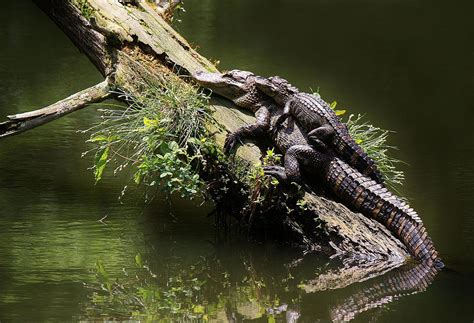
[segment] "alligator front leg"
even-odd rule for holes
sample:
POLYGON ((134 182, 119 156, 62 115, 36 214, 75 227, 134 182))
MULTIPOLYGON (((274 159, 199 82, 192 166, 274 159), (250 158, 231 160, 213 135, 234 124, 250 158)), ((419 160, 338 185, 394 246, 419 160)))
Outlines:
POLYGON ((272 176, 276 178, 282 183, 287 184, 291 183, 291 182, 288 178, 285 167, 281 166, 265 166, 263 167, 265 175, 267 175, 272 176))
POLYGON ((261 142, 262 137, 268 136, 268 132, 270 127, 270 110, 265 106, 261 106, 255 113, 256 119, 256 123, 254 124, 244 126, 238 129, 234 132, 229 134, 226 139, 224 146, 224 153, 227 155, 234 152, 239 144, 239 143, 246 142, 250 141, 256 143, 259 148, 262 149, 258 143, 261 142))

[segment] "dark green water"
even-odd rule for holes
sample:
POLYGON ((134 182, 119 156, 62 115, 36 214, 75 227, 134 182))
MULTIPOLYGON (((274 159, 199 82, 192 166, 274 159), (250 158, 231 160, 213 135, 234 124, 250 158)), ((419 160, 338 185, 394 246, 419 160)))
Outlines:
MULTIPOLYGON (((366 312, 357 318, 361 323, 371 320, 386 321, 469 322, 473 321, 474 235, 474 132, 472 128, 474 91, 472 3, 466 0, 455 3, 418 0, 407 2, 280 0, 188 0, 179 30, 207 56, 220 59, 222 69, 247 69, 263 75, 279 74, 303 89, 319 87, 323 97, 330 101, 334 99, 354 113, 365 113, 373 123, 398 132, 392 136, 392 143, 401 149, 396 155, 411 165, 405 168, 407 179, 403 190, 424 221, 450 271, 441 273, 426 291, 366 312)), ((0 321, 29 321, 94 319, 108 312, 90 302, 91 291, 82 285, 95 280, 92 270, 97 259, 102 259, 111 275, 120 277, 122 268, 133 268, 135 255, 140 252, 158 277, 157 288, 166 289, 172 277, 195 277, 206 282, 193 303, 213 305, 217 316, 225 321, 225 307, 245 317, 267 322, 266 306, 286 304, 306 322, 329 319, 331 309, 374 283, 370 281, 333 291, 306 294, 299 286, 316 277, 324 261, 307 255, 299 264, 294 261, 302 256, 293 250, 280 250, 275 247, 241 243, 215 244, 216 233, 207 214, 210 208, 177 199, 170 204, 160 200, 149 206, 137 205, 132 198, 122 206, 117 198, 127 177, 109 177, 94 187, 89 158, 79 158, 88 148, 85 135, 75 132, 98 120, 95 109, 86 109, 30 132, 0 141, 0 321), (97 221, 107 215, 106 225, 97 221)), ((4 115, 36 109, 100 81, 101 77, 92 65, 48 19, 28 0, 5 2, 0 13, 0 113, 4 115)))

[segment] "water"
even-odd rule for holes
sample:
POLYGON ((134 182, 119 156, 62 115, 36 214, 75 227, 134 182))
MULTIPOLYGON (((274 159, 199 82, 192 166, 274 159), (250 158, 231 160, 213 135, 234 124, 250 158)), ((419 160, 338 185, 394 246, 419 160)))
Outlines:
MULTIPOLYGON (((403 298, 357 316, 357 321, 472 321, 474 222, 471 215, 473 211, 474 156, 472 122, 473 88, 471 2, 460 1, 455 5, 439 1, 375 2, 288 0, 275 1, 265 0, 188 0, 179 30, 208 57, 220 59, 222 69, 241 68, 263 75, 280 74, 302 89, 319 88, 323 97, 354 113, 365 113, 373 123, 396 131, 391 142, 401 149, 396 155, 411 165, 404 168, 408 179, 403 189, 424 221, 450 271, 442 272, 425 292, 403 298)), ((211 206, 176 199, 170 204, 160 198, 151 206, 140 205, 130 197, 123 206, 117 198, 128 176, 109 177, 94 186, 90 158, 79 158, 88 147, 85 134, 76 133, 98 120, 95 108, 89 108, 19 136, 1 140, 0 148, 0 321, 28 321, 94 319, 111 312, 91 299, 92 292, 83 283, 93 283, 95 262, 101 258, 111 276, 126 280, 121 269, 134 270, 134 256, 139 252, 157 277, 151 286, 163 293, 180 277, 186 289, 193 285, 191 278, 205 283, 189 297, 179 293, 174 303, 204 305, 208 313, 225 321, 226 313, 239 312, 242 318, 268 320, 267 308, 288 304, 288 313, 300 313, 302 321, 329 320, 335 308, 378 281, 373 280, 336 290, 305 293, 305 286, 327 271, 327 261, 310 255, 304 257, 294 250, 282 250, 276 246, 237 242, 216 243, 216 232, 208 215, 211 206)), ((4 115, 36 109, 101 81, 101 77, 92 65, 50 21, 28 0, 4 2, 0 17, 0 112, 4 115)), ((162 309, 161 315, 179 318, 162 309)))

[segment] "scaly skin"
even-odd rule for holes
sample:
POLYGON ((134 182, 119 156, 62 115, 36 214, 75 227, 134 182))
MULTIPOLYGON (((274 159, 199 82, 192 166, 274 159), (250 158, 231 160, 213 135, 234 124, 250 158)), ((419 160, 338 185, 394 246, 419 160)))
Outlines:
POLYGON ((312 142, 315 146, 324 147, 326 143, 334 150, 339 157, 358 170, 363 174, 373 179, 378 183, 383 184, 383 177, 376 167, 375 163, 354 140, 350 135, 346 127, 335 113, 325 101, 319 97, 308 93, 301 92, 282 78, 276 76, 268 78, 258 77, 256 79, 257 88, 274 99, 277 104, 284 106, 284 113, 276 122, 275 130, 277 130, 282 122, 290 115, 296 119, 303 127, 307 131, 312 142))
POLYGON ((278 178, 283 181, 301 182, 301 168, 321 177, 334 194, 348 207, 376 220, 384 225, 398 238, 402 241, 412 256, 422 262, 432 264, 441 268, 443 265, 431 240, 417 213, 405 202, 394 195, 384 187, 373 180, 363 175, 343 161, 332 154, 327 152, 322 153, 307 145, 294 145, 286 151, 284 159, 284 167, 278 166, 270 166, 265 168, 265 172, 278 178))
MULTIPOLYGON (((412 256, 422 262, 439 268, 444 267, 425 228, 416 212, 403 201, 391 193, 381 184, 362 174, 337 157, 336 153, 330 150, 322 152, 317 150, 309 144, 308 137, 297 122, 292 125, 271 133, 272 142, 284 155, 284 167, 278 166, 265 167, 265 173, 278 177, 282 182, 295 182, 302 183, 301 168, 309 173, 320 177, 323 183, 337 195, 345 205, 384 224, 393 234, 403 242, 412 256)), ((236 131, 237 135, 231 134, 228 138, 226 145, 235 146, 233 138, 257 140, 266 131, 277 122, 283 112, 269 98, 259 94, 255 86, 255 76, 249 72, 233 71, 225 74, 200 72, 194 76, 198 82, 203 85, 231 100, 238 105, 251 111, 265 111, 265 122, 259 121, 254 125, 244 126, 236 131)))

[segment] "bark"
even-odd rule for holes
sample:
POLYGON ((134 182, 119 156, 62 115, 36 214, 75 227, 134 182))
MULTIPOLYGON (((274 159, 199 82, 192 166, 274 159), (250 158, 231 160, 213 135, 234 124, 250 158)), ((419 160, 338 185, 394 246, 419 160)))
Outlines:
MULTIPOLYGON (((139 94, 143 87, 143 78, 159 78, 162 73, 177 72, 184 74, 201 70, 216 71, 215 67, 205 58, 201 56, 177 33, 171 28, 152 6, 145 1, 141 1, 139 7, 130 5, 124 6, 113 0, 86 0, 93 11, 93 17, 84 18, 74 5, 65 0, 36 0, 41 7, 88 57, 105 77, 109 77, 114 86, 122 88, 133 94, 139 94)), ((343 260, 345 266, 334 278, 340 282, 331 281, 330 285, 341 287, 351 282, 361 280, 402 264, 408 256, 404 247, 384 226, 348 209, 342 205, 314 195, 306 194, 305 198, 308 204, 308 221, 313 228, 305 233, 322 230, 328 238, 324 247, 343 260)), ((215 97, 212 101, 215 119, 223 125, 228 131, 232 131, 246 123, 253 122, 254 118, 240 111, 229 102, 215 97)), ((251 163, 258 161, 259 153, 257 148, 250 146, 239 150, 239 156, 251 163)), ((318 241, 310 236, 306 241, 316 250, 318 241)), ((222 146, 225 134, 220 133, 215 136, 217 141, 222 146)), ((294 223, 297 228, 299 223, 294 223)))
POLYGON ((57 119, 72 112, 79 110, 90 104, 102 101, 111 96, 108 79, 98 84, 89 88, 72 95, 51 105, 41 109, 19 114, 7 116, 10 120, 0 123, 0 138, 18 134, 57 119))

